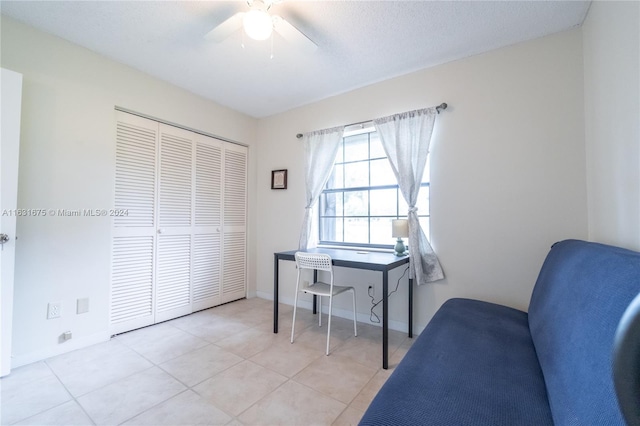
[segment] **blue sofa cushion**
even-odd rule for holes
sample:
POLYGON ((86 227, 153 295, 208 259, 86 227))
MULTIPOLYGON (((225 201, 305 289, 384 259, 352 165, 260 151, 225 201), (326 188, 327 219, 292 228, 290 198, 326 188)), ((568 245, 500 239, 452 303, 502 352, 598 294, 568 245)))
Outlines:
POLYGON ((451 299, 441 307, 372 402, 361 421, 360 425, 553 425, 543 378, 529 331, 526 313, 500 305, 469 299, 451 299))
POLYGON ((623 425, 624 423, 615 395, 612 377, 612 352, 616 328, 626 308, 640 291, 640 253, 605 245, 574 240, 567 240, 555 244, 545 260, 534 289, 529 309, 529 325, 540 364, 543 370, 553 418, 556 425, 623 425))

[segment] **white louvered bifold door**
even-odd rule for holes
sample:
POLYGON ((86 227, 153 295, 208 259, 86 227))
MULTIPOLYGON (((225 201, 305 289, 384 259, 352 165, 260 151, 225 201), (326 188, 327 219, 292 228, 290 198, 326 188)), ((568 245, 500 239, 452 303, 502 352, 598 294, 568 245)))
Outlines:
POLYGON ((128 114, 116 111, 115 205, 115 209, 126 211, 127 215, 114 217, 112 232, 111 290, 110 297, 110 331, 114 334, 155 323, 153 306, 154 294, 154 256, 156 228, 155 224, 156 174, 156 161, 158 126, 156 122, 128 114))
POLYGON ((224 191, 223 202, 222 287, 222 303, 246 297, 246 275, 247 267, 246 232, 247 210, 247 151, 246 147, 229 144, 225 144, 223 159, 223 185, 224 191))
POLYGON ((115 193, 114 208, 127 211, 128 215, 115 217, 113 223, 110 320, 110 333, 116 334, 174 318, 234 300, 246 297, 247 148, 116 110, 117 127, 115 193))
POLYGON ((193 181, 194 133, 160 123, 159 149, 158 198, 158 227, 156 269, 156 310, 155 321, 159 322, 192 313, 191 298, 191 272, 193 210, 192 205, 194 186, 193 181))
POLYGON ((222 142, 212 138, 196 134, 195 153, 195 191, 194 210, 192 280, 193 300, 193 310, 196 311, 221 304, 220 282, 221 278, 221 247, 222 205, 222 142))

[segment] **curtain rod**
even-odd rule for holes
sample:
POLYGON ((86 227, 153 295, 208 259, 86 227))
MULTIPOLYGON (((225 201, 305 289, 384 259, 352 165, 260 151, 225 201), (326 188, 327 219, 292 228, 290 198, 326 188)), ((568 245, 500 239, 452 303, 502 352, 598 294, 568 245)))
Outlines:
MULTIPOLYGON (((438 114, 439 114, 441 110, 443 110, 447 109, 448 105, 447 103, 441 103, 441 104, 435 107, 438 114)), ((358 122, 345 125, 344 127, 348 127, 361 124, 367 123, 373 121, 371 120, 365 120, 367 121, 358 122)), ((295 137, 299 139, 303 137, 303 133, 298 133, 295 137)))

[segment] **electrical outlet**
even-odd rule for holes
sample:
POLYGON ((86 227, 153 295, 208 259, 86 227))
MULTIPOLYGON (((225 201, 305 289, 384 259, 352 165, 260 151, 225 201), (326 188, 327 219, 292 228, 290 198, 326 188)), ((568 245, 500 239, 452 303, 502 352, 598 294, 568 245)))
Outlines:
POLYGON ((61 317, 61 313, 62 303, 60 302, 51 302, 48 304, 47 319, 53 319, 61 317))

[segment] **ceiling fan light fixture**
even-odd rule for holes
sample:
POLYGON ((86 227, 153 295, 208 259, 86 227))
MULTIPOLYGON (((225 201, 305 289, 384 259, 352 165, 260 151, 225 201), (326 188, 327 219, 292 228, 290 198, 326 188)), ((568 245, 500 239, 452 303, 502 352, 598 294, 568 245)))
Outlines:
POLYGON ((245 14, 243 20, 243 26, 246 33, 249 37, 255 40, 265 40, 270 37, 273 30, 273 22, 271 17, 266 11, 259 9, 253 9, 245 14))

